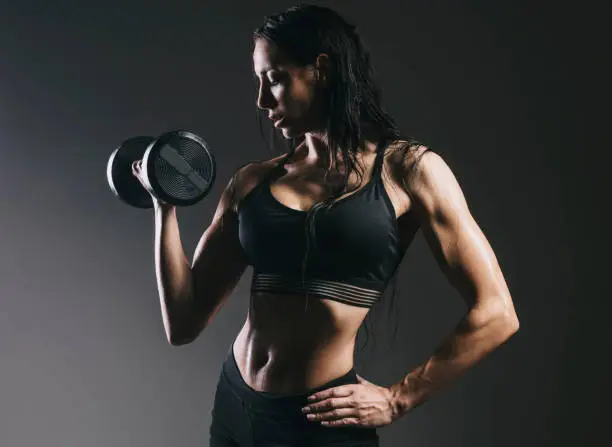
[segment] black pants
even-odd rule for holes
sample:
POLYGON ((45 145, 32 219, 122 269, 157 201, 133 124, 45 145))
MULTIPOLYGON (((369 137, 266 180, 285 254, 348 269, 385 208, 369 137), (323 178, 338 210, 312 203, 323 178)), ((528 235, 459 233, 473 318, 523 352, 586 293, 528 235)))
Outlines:
POLYGON ((346 384, 357 383, 355 369, 321 386, 299 394, 281 394, 257 391, 248 386, 241 376, 233 354, 233 349, 230 349, 228 356, 223 365, 216 390, 212 414, 212 423, 210 427, 210 447, 308 447, 312 446, 365 447, 378 447, 378 435, 375 428, 345 427, 326 427, 317 422, 308 421, 300 409, 307 404, 306 398, 317 391, 346 384))

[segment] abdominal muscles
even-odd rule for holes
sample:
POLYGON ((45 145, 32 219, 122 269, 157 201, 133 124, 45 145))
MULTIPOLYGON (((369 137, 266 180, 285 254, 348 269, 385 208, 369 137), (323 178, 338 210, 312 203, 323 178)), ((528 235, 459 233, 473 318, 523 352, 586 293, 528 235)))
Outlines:
POLYGON ((240 370, 245 382, 255 390, 282 393, 299 393, 318 386, 345 374, 353 367, 353 358, 356 335, 369 309, 349 305, 313 295, 306 296, 257 293, 251 297, 251 307, 245 323, 234 344, 234 353, 240 370))

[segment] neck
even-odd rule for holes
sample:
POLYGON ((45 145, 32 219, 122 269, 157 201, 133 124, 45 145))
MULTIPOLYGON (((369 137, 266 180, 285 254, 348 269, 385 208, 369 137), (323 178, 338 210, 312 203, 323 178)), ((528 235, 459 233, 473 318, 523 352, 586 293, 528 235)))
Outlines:
POLYGON ((304 161, 308 164, 324 166, 324 167, 329 166, 332 161, 333 156, 327 135, 326 134, 310 133, 306 133, 304 142, 305 150, 304 161))
MULTIPOLYGON (((342 163, 342 152, 337 153, 338 160, 334 160, 334 155, 330 146, 328 136, 322 133, 306 133, 304 143, 300 146, 304 148, 303 156, 299 157, 306 163, 310 165, 317 165, 326 168, 329 166, 334 166, 335 162, 342 163)), ((364 154, 376 151, 377 141, 371 138, 367 138, 362 142, 357 150, 358 156, 360 152, 364 154)))

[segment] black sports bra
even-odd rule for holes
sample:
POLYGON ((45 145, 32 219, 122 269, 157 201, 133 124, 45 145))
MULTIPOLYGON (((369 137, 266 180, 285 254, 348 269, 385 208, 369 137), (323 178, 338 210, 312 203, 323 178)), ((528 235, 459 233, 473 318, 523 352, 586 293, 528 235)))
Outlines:
POLYGON ((378 145, 371 180, 363 187, 336 202, 331 209, 315 211, 313 219, 307 219, 308 212, 294 209, 281 204, 271 193, 270 183, 284 173, 284 164, 291 153, 282 159, 261 182, 250 191, 238 204, 239 238, 249 264, 254 268, 251 286, 251 292, 259 292, 313 295, 360 307, 370 307, 379 300, 404 255, 400 239, 394 208, 384 187, 381 175, 386 141, 381 141, 378 145), (310 237, 306 227, 310 224, 314 230, 314 238, 310 237))

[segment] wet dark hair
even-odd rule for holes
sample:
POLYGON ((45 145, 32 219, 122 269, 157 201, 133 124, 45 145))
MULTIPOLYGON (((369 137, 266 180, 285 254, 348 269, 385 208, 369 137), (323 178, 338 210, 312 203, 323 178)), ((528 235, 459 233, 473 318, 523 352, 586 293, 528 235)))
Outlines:
MULTIPOLYGON (((357 33, 356 28, 331 9, 315 5, 301 4, 274 15, 266 16, 262 25, 253 31, 253 40, 264 39, 274 44, 289 61, 297 66, 314 65, 319 54, 326 53, 329 57, 325 129, 331 154, 336 163, 329 167, 325 178, 334 170, 339 173, 338 162, 339 157, 344 163, 345 168, 342 185, 334 188, 324 184, 330 194, 327 199, 314 205, 306 214, 306 227, 307 245, 301 274, 304 279, 310 249, 316 237, 314 224, 317 213, 331 209, 336 199, 359 188, 363 180, 363 173, 357 160, 357 153, 366 136, 389 141, 400 140, 404 141, 405 156, 420 145, 415 139, 402 137, 394 120, 381 106, 381 91, 375 81, 375 74, 369 55, 357 33), (360 182, 348 191, 349 176, 354 171, 360 182)), ((287 158, 291 157, 299 144, 305 140, 303 136, 289 141, 287 158)), ((396 295, 396 274, 394 274, 392 297, 396 295)), ((261 132, 265 139, 262 122, 265 118, 259 112, 261 132)), ((366 317, 366 337, 368 319, 372 311, 366 317)), ((414 168, 417 163, 410 163, 414 168)))

